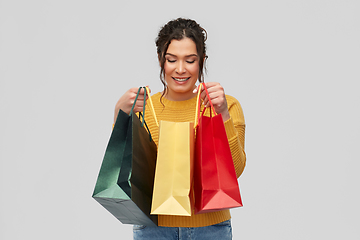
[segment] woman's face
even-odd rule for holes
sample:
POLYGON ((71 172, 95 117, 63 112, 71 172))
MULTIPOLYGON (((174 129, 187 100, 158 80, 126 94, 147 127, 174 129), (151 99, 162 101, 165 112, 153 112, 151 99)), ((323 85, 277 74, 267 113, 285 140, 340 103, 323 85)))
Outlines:
POLYGON ((180 40, 172 40, 169 45, 168 49, 165 55, 165 62, 164 67, 165 79, 167 86, 167 94, 164 96, 168 99, 174 101, 181 101, 190 99, 196 95, 192 92, 198 79, 199 67, 199 60, 195 43, 190 38, 185 38, 180 40))

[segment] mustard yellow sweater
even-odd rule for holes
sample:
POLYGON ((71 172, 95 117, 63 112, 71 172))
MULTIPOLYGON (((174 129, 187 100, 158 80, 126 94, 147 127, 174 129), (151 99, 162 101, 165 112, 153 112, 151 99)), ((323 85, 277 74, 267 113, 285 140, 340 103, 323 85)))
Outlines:
MULTIPOLYGON (((237 177, 240 176, 244 169, 246 161, 246 157, 244 149, 245 123, 242 109, 240 104, 233 96, 226 95, 227 102, 230 115, 230 119, 224 123, 232 155, 237 177)), ((161 100, 164 106, 160 102, 161 93, 156 93, 151 97, 158 121, 162 120, 176 122, 194 122, 196 105, 196 97, 185 101, 170 101, 163 97, 161 100)), ((158 217, 158 226, 177 227, 199 227, 213 225, 229 219, 231 218, 229 209, 210 213, 198 214, 190 216, 160 215, 158 217)), ((158 143, 158 129, 148 106, 145 111, 145 120, 151 133, 153 139, 156 144, 158 143)), ((206 111, 205 115, 210 113, 206 111)))

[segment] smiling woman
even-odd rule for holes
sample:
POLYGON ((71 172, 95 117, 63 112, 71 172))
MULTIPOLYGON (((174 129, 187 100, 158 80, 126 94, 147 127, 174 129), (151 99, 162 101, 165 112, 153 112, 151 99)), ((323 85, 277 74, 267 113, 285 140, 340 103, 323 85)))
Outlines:
MULTIPOLYGON (((199 91, 204 106, 208 106, 211 101, 217 114, 221 114, 229 144, 237 177, 241 175, 245 167, 246 159, 244 148, 245 122, 241 106, 235 98, 225 94, 223 87, 219 83, 213 82, 205 83, 210 99, 207 96, 205 91, 196 86, 197 81, 203 82, 206 56, 206 31, 194 20, 179 18, 169 22, 162 27, 156 40, 157 51, 160 68, 160 80, 164 86, 164 90, 151 96, 157 119, 174 122, 190 122, 194 121, 197 102, 197 92, 199 91)), ((190 216, 158 215, 158 227, 154 228, 139 226, 134 226, 134 239, 181 239, 185 235, 191 239, 232 239, 230 216, 229 209, 201 214, 194 214, 190 216)), ((131 88, 120 98, 115 107, 114 121, 121 110, 129 114, 139 88, 131 88)), ((150 112, 146 108, 145 120, 155 143, 158 144, 159 130, 150 112)), ((134 112, 143 111, 144 89, 141 90, 134 108, 134 112)))

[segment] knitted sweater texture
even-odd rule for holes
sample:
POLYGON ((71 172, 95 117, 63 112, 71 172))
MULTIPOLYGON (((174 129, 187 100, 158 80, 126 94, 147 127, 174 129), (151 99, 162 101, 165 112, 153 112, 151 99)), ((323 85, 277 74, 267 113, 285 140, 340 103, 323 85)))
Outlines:
MULTIPOLYGON (((228 139, 237 177, 241 175, 244 169, 246 161, 246 157, 244 149, 245 127, 245 122, 243 112, 240 104, 233 96, 226 95, 227 102, 230 115, 230 119, 225 122, 224 124, 228 139)), ((185 101, 171 101, 166 99, 165 97, 161 98, 161 93, 156 93, 151 97, 154 107, 156 115, 158 121, 187 122, 194 122, 196 109, 196 97, 185 101)), ((197 214, 190 216, 160 215, 158 217, 158 222, 159 226, 176 227, 199 227, 213 225, 229 219, 231 218, 229 209, 210 213, 197 214)), ((151 133, 153 139, 156 144, 158 143, 158 128, 148 106, 145 111, 145 120, 151 133)), ((209 116, 209 110, 204 113, 209 116)))

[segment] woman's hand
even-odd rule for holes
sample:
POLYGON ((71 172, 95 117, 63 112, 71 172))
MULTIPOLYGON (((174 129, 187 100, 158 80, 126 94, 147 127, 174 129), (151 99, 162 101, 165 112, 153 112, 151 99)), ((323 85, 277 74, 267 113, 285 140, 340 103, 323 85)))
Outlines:
MULTIPOLYGON (((221 114, 224 122, 230 118, 227 103, 225 96, 224 88, 218 83, 214 82, 208 82, 210 83, 205 83, 207 89, 210 97, 211 103, 213 104, 215 111, 217 114, 221 114)), ((200 96, 203 101, 203 103, 206 107, 210 107, 210 103, 207 97, 206 92, 204 88, 200 89, 202 91, 200 96)), ((194 93, 196 93, 201 85, 200 85, 194 89, 194 93)))
MULTIPOLYGON (((116 104, 115 109, 114 118, 114 122, 115 124, 120 109, 129 115, 134 102, 139 88, 132 88, 123 94, 123 95, 118 101, 116 104)), ((145 90, 143 87, 140 91, 139 95, 133 110, 134 113, 141 112, 143 109, 144 94, 145 90)), ((148 99, 148 96, 146 96, 146 99, 148 99)), ((150 90, 149 88, 149 92, 151 92, 150 90)))

